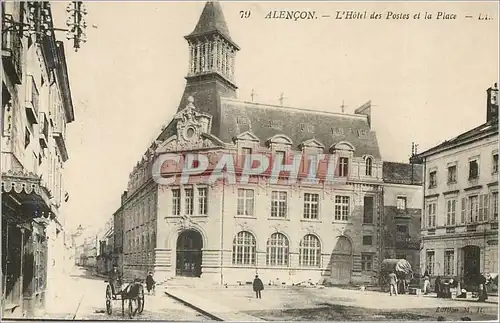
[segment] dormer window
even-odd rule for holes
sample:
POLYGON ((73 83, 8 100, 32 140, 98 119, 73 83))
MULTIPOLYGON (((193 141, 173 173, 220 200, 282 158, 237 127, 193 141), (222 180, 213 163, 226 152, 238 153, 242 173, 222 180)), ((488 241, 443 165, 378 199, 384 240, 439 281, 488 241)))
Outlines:
POLYGON ((479 174, 478 160, 477 159, 475 160, 470 160, 469 163, 469 180, 476 179, 478 178, 479 174))
POLYGON ((244 166, 250 166, 249 164, 251 159, 250 158, 249 156, 252 154, 252 148, 247 147, 243 147, 242 150, 242 161, 244 164, 244 166))
POLYGON ((349 172, 349 158, 345 157, 340 157, 339 160, 339 176, 342 177, 347 177, 349 172))
POLYGON ((372 167, 373 161, 371 157, 367 157, 365 161, 365 168, 366 166, 365 175, 368 176, 372 176, 372 167))
POLYGON ((285 157, 285 151, 277 150, 274 155, 275 155, 275 160, 279 160, 281 164, 283 164, 285 157))

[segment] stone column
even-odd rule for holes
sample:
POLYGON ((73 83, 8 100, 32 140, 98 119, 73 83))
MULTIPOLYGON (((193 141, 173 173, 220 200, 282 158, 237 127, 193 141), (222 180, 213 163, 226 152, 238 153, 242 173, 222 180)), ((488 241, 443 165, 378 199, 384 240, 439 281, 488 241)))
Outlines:
POLYGON ((200 43, 198 42, 196 42, 196 55, 197 59, 194 73, 198 73, 201 69, 200 65, 201 61, 200 52, 200 43))

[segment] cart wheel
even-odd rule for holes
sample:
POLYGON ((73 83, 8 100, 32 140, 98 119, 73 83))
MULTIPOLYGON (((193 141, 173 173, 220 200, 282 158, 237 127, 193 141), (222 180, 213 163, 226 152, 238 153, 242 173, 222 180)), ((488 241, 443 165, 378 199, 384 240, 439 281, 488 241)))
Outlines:
POLYGON ((141 288, 140 293, 138 297, 138 313, 141 314, 143 312, 144 308, 145 301, 144 294, 144 290, 145 289, 141 288))
POLYGON ((111 302, 112 297, 112 293, 111 286, 108 285, 106 289, 106 311, 108 315, 111 315, 112 313, 112 300, 111 302))
POLYGON ((132 301, 130 298, 129 301, 128 310, 129 318, 132 318, 134 314, 132 301))

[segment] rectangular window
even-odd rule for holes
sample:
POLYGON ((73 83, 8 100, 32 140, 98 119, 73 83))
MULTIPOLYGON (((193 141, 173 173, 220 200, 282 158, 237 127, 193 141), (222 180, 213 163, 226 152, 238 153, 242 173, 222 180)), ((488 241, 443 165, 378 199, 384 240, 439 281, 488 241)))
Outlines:
POLYGON ((370 235, 366 235, 368 236, 363 236, 363 245, 367 245, 371 246, 372 244, 372 236, 370 235))
POLYGON ((248 167, 247 168, 251 167, 250 162, 251 160, 249 156, 250 155, 252 154, 252 149, 250 148, 245 147, 243 148, 242 149, 242 165, 243 163, 244 167, 248 167))
POLYGON ((285 157, 285 151, 276 151, 275 154, 275 160, 279 160, 281 164, 283 164, 285 157))
POLYGON ((446 225, 451 226, 451 225, 455 225, 456 217, 456 209, 457 201, 456 199, 447 200, 447 202, 446 225))
POLYGON ((429 173, 429 188, 433 188, 437 186, 437 172, 435 171, 433 171, 429 173))
POLYGON ((474 223, 478 221, 479 202, 479 198, 476 194, 476 196, 471 196, 469 197, 468 208, 468 219, 467 219, 469 223, 474 223))
POLYGON ((276 217, 285 218, 287 213, 287 193, 285 192, 274 191, 272 192, 271 211, 271 217, 276 217))
POLYGON ((350 198, 347 196, 335 196, 335 220, 342 221, 347 221, 348 219, 350 207, 350 198))
POLYGON ((206 188, 198 188, 198 192, 199 208, 199 214, 202 215, 207 215, 208 197, 208 189, 206 188))
POLYGON ((493 192, 491 196, 491 200, 492 206, 491 204, 492 214, 492 218, 493 220, 497 220, 498 218, 498 192, 493 192))
POLYGON ((319 201, 319 195, 317 194, 308 193, 304 193, 304 215, 303 215, 305 219, 318 219, 319 201))
POLYGON ((25 149, 29 146, 30 142, 30 138, 31 136, 28 128, 25 128, 25 138, 24 147, 25 149))
POLYGON ((479 204, 478 221, 480 222, 489 220, 488 219, 488 196, 487 194, 483 194, 479 196, 479 204))
POLYGON ((370 196, 365 196, 364 199, 364 206, 363 223, 370 224, 374 223, 373 222, 374 206, 374 197, 370 196))
POLYGON ((430 276, 434 275, 435 254, 434 252, 435 251, 427 251, 426 256, 426 268, 430 276))
POLYGON ((349 159, 345 157, 340 157, 339 160, 339 167, 340 165, 339 172, 339 176, 342 177, 347 177, 349 172, 349 159))
POLYGON ((406 197, 397 197, 397 208, 398 210, 402 210, 405 211, 407 206, 406 205, 406 201, 407 203, 406 197))
POLYGON ((444 275, 447 276, 453 276, 454 274, 454 250, 445 250, 444 261, 444 275))
POLYGON ((193 190, 192 188, 189 188, 185 189, 185 214, 190 215, 194 214, 193 213, 194 205, 194 201, 193 190))
POLYGON ((496 154, 493 154, 492 159, 492 173, 494 174, 498 173, 498 153, 494 153, 496 154))
POLYGON ((431 203, 430 202, 427 206, 427 225, 430 229, 431 228, 436 226, 436 213, 437 203, 435 202, 431 203))
POLYGON ((453 165, 448 167, 448 182, 449 184, 456 183, 457 169, 456 165, 453 165))
POLYGON ((253 216, 254 210, 253 212, 254 206, 254 191, 251 189, 238 189, 237 215, 244 216, 253 216))
POLYGON ((364 271, 371 271, 373 267, 373 255, 371 254, 362 253, 361 258, 361 270, 364 271))
POLYGON ((181 205, 180 196, 180 189, 172 189, 172 214, 175 215, 180 215, 180 209, 181 205))
POLYGON ((479 169, 478 160, 472 160, 470 161, 469 162, 469 179, 477 179, 479 174, 479 169))

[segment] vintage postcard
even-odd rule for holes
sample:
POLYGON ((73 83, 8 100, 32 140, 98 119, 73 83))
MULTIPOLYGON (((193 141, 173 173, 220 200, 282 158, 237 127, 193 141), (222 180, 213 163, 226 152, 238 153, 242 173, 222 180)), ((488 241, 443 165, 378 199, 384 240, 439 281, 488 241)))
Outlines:
POLYGON ((5 1, 1 1, 2 28, 1 254, 2 320, 270 321, 498 321, 498 164, 499 2, 471 2, 254 1, 5 1))

